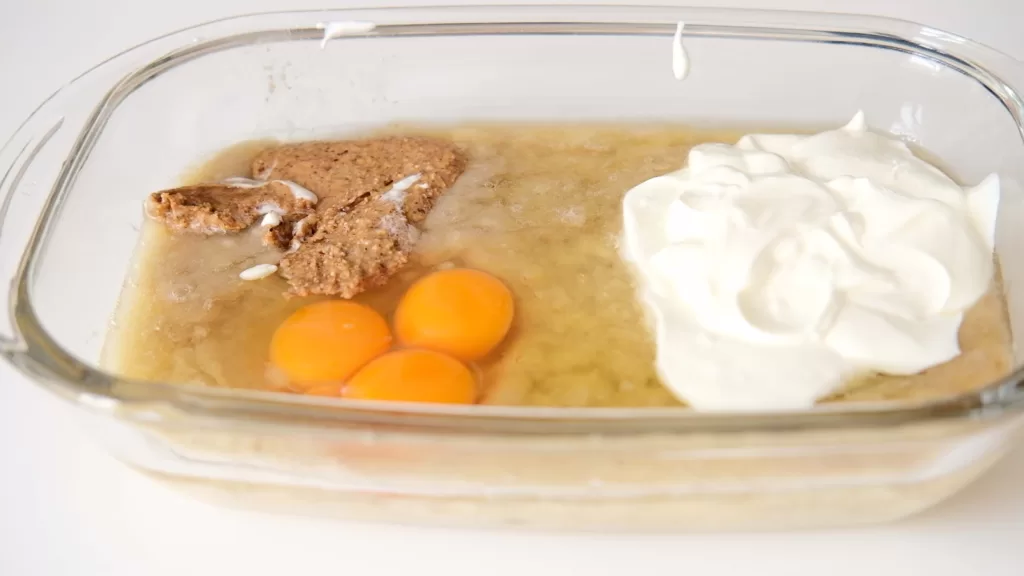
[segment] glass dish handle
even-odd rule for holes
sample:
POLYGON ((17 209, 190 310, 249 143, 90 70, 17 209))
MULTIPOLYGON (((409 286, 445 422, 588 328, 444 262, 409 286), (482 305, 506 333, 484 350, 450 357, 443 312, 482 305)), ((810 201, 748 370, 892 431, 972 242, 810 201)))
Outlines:
POLYGON ((0 263, 0 354, 8 358, 23 346, 15 324, 13 307, 23 253, 37 227, 37 220, 61 165, 61 160, 52 161, 54 151, 53 139, 64 125, 64 117, 52 109, 58 107, 57 98, 51 97, 25 120, 0 151, 0 263))

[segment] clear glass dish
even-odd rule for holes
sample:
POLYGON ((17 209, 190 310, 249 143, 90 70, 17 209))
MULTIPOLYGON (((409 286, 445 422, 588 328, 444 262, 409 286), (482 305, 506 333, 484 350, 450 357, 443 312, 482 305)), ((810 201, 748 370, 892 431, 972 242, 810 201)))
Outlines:
POLYGON ((1013 59, 960 37, 911 23, 875 18, 821 14, 671 8, 531 6, 291 12, 245 16, 208 23, 159 38, 118 55, 71 82, 38 108, 0 153, 0 277, 8 279, 10 310, 0 313, 0 351, 32 380, 72 402, 115 455, 140 469, 220 501, 296 512, 433 523, 648 530, 785 528, 887 521, 925 509, 967 484, 1001 456, 1018 424, 1022 398, 1020 370, 978 392, 933 401, 825 405, 806 412, 732 415, 695 413, 684 409, 561 409, 379 405, 124 380, 97 368, 103 341, 136 244, 144 193, 174 184, 183 170, 229 144, 265 136, 296 138, 396 121, 519 120, 671 120, 703 125, 835 126, 863 108, 871 123, 930 150, 956 176, 969 183, 997 171, 1004 186, 997 241, 1014 333, 1024 318, 1023 205, 1022 66, 1013 59), (671 77, 670 39, 678 20, 686 21, 685 42, 694 66, 684 83, 671 77), (318 22, 373 21, 375 29, 325 43, 318 22))

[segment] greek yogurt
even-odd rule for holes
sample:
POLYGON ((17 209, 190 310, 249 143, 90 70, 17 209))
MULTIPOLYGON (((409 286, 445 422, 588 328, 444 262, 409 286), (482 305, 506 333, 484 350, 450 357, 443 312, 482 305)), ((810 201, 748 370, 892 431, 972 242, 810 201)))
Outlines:
POLYGON ((958 332, 965 311, 989 290, 992 281, 995 222, 1000 190, 994 173, 972 188, 963 188, 938 169, 914 155, 904 142, 869 130, 860 112, 845 127, 813 135, 747 135, 734 145, 704 144, 693 147, 683 169, 646 181, 629 191, 624 200, 623 256, 635 269, 642 301, 653 324, 657 347, 657 368, 665 386, 697 410, 747 411, 804 409, 861 373, 914 374, 959 355, 958 332))

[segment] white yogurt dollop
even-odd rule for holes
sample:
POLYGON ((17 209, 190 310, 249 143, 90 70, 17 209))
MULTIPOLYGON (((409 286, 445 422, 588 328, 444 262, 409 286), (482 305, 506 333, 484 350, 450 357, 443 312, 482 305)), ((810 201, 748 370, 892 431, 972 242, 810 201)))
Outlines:
POLYGON ((703 144, 691 149, 685 169, 649 180, 630 190, 624 200, 624 257, 635 266, 643 302, 655 326, 658 370, 664 383, 680 398, 699 410, 771 410, 804 409, 860 373, 912 374, 951 359, 960 353, 957 336, 964 312, 988 290, 992 279, 995 221, 1000 185, 994 173, 974 188, 965 190, 935 167, 914 156, 904 142, 869 131, 860 112, 846 127, 813 135, 747 135, 735 145, 703 144))

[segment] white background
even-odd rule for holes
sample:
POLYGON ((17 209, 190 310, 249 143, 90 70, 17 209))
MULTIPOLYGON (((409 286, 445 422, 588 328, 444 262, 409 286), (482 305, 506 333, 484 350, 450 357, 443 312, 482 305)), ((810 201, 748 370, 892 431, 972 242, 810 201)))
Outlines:
MULTIPOLYGON (((1024 569, 1024 446, 963 494, 931 512, 889 527, 806 533, 655 536, 589 535, 459 531, 345 523, 223 510, 188 499, 120 465, 87 439, 75 425, 70 408, 28 383, 8 366, 0 363, 0 576, 45 575, 196 575, 443 574, 518 575, 565 574, 801 574, 1020 575, 1024 569)), ((256 11, 346 6, 345 0, 169 0, 0 0, 0 139, 5 139, 40 101, 67 80, 114 53, 159 34, 215 18, 256 11)), ((1024 59, 1024 3, 1013 0, 843 0, 705 1, 704 5, 762 7, 879 14, 912 20, 956 32, 1024 59)), ((407 4, 430 4, 414 0, 392 1, 407 4)))

